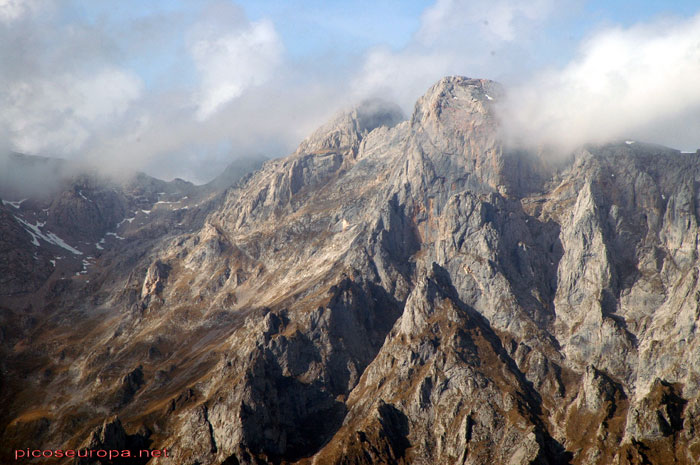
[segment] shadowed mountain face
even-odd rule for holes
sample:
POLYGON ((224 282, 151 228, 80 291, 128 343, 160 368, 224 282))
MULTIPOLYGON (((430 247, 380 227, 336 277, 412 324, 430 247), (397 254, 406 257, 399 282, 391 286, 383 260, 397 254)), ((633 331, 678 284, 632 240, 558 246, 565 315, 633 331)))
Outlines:
MULTIPOLYGON (((90 176, 74 179, 52 199, 5 199, 0 209, 0 453, 9 460, 15 449, 119 448, 166 448, 169 458, 151 458, 150 464, 218 465, 223 464, 691 464, 700 461, 700 370, 698 244, 700 157, 636 142, 580 149, 565 162, 505 150, 499 140, 494 107, 502 91, 491 81, 452 77, 441 80, 419 99, 409 120, 385 102, 367 102, 318 129, 289 157, 268 162, 224 191, 142 178, 121 185, 90 176)), ((69 458, 46 463, 73 463, 69 458)))

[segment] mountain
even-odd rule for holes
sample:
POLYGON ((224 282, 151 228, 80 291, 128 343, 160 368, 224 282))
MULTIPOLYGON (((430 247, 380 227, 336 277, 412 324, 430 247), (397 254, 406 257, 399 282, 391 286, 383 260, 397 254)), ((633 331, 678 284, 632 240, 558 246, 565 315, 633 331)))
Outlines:
MULTIPOLYGON (((420 97, 409 120, 387 102, 367 101, 318 129, 289 157, 268 162, 221 193, 181 206, 191 186, 141 179, 126 188, 99 181, 78 183, 52 199, 46 219, 30 201, 4 201, 0 213, 2 235, 0 427, 3 458, 19 448, 166 449, 169 457, 153 457, 148 464, 250 464, 691 464, 700 461, 700 341, 697 328, 700 313, 698 198, 699 155, 631 141, 586 147, 555 161, 537 153, 507 148, 500 141, 495 107, 503 90, 491 81, 448 76, 420 97), (73 263, 55 271, 45 263, 71 255, 73 263)), ((45 463, 74 463, 69 459, 47 459, 45 463)))
POLYGON ((251 156, 247 157, 242 157, 229 164, 223 172, 215 178, 203 186, 203 190, 219 191, 223 191, 235 185, 243 180, 247 176, 261 168, 263 164, 267 159, 263 156, 251 156))

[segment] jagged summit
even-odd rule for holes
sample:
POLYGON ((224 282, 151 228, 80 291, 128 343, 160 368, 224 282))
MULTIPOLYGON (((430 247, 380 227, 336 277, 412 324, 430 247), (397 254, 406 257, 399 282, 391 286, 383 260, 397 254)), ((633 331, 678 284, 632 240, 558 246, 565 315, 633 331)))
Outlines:
POLYGON ((490 111, 489 103, 494 102, 503 95, 503 91, 501 85, 494 81, 483 79, 476 79, 460 76, 450 76, 443 78, 429 88, 427 92, 417 100, 411 120, 413 124, 423 124, 430 119, 451 118, 450 109, 456 112, 462 111, 479 113, 490 111))
POLYGON ((381 99, 376 98, 365 100, 352 108, 340 112, 329 122, 323 125, 300 144, 297 153, 310 153, 337 150, 346 150, 350 148, 356 148, 362 138, 371 131, 382 126, 390 128, 403 121, 405 117, 398 105, 381 99))

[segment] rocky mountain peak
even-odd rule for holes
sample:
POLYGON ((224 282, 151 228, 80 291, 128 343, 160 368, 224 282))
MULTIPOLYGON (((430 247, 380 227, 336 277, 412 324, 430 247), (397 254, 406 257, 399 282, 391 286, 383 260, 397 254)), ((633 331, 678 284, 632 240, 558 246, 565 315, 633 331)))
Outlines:
POLYGON ((401 110, 396 104, 377 98, 365 100, 358 105, 339 113, 329 122, 321 126, 309 137, 300 144, 297 153, 320 153, 332 151, 343 151, 349 149, 356 148, 363 137, 373 130, 381 126, 392 127, 404 120, 405 116, 401 110))
POLYGON ((503 93, 501 86, 496 82, 484 79, 476 79, 460 76, 449 76, 442 79, 432 86, 417 102, 411 119, 412 125, 427 126, 441 122, 442 124, 463 122, 469 119, 470 115, 479 114, 491 116, 492 105, 503 93))
POLYGON ((494 106, 495 100, 502 92, 499 85, 493 81, 455 76, 444 78, 431 87, 417 102, 410 123, 412 146, 419 159, 414 159, 418 172, 430 171, 432 175, 447 181, 458 189, 497 190, 499 186, 505 183, 503 153, 498 132, 499 125, 494 106))

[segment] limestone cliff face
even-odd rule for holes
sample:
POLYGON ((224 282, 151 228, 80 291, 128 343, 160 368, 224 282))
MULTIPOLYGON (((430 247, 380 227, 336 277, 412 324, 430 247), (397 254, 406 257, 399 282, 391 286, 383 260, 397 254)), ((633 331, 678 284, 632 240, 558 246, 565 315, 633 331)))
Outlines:
MULTIPOLYGON (((188 204, 176 189, 133 219, 124 218, 101 254, 95 254, 83 274, 62 277, 24 266, 3 280, 1 412, 3 454, 16 447, 64 448, 100 444, 169 449, 169 458, 153 458, 149 463, 200 465, 275 463, 332 464, 533 464, 688 464, 700 461, 700 369, 698 251, 699 156, 635 142, 586 147, 562 164, 505 149, 499 141, 495 106, 502 91, 490 81, 448 76, 429 89, 406 121, 388 104, 368 101, 320 128, 289 157, 268 162, 222 194, 202 193, 188 204)), ((28 225, 31 206, 9 202, 0 209, 4 241, 18 245, 0 258, 23 264, 35 250, 40 264, 58 249, 28 225)), ((136 200, 126 195, 97 201, 105 223, 80 232, 92 241, 133 209, 136 200)), ((31 223, 45 236, 60 225, 31 223)), ((64 236, 74 237, 67 219, 64 236)))

